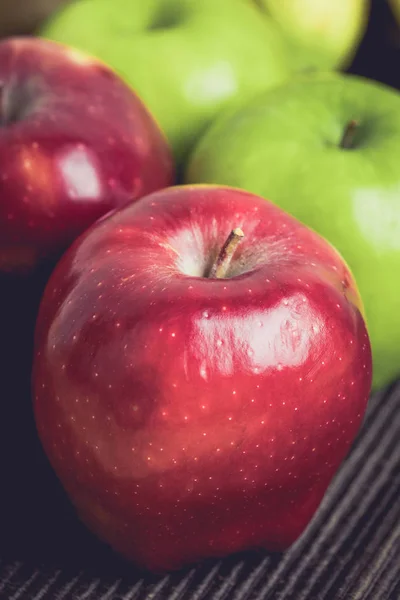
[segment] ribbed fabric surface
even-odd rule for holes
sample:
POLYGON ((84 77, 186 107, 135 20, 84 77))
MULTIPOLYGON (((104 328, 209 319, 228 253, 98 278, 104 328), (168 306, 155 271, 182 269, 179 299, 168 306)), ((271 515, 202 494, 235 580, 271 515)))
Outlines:
POLYGON ((283 555, 245 555, 200 565, 182 573, 177 573, 156 579, 135 573, 133 569, 115 559, 110 568, 104 567, 104 556, 96 569, 96 557, 90 556, 90 573, 83 567, 75 570, 64 564, 50 568, 44 564, 42 558, 36 562, 34 553, 28 561, 0 562, 0 597, 9 600, 63 600, 256 600, 400 600, 400 382, 390 389, 372 396, 364 425, 350 454, 334 480, 315 518, 301 539, 283 555))

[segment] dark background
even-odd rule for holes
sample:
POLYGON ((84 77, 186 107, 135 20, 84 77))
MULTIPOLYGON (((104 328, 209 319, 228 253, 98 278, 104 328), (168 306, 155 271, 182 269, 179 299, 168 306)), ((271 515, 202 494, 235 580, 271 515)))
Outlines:
MULTIPOLYGON (((105 546, 96 541, 77 520, 62 490, 43 455, 35 433, 29 390, 31 348, 26 345, 26 331, 32 331, 36 307, 47 273, 43 272, 42 283, 4 279, 0 283, 1 379, 0 424, 0 598, 14 599, 77 598, 178 600, 183 598, 216 600, 262 598, 306 600, 321 599, 400 600, 400 388, 395 386, 372 397, 365 425, 352 452, 335 480, 315 520, 297 545, 284 555, 248 554, 205 563, 196 568, 161 578, 140 573, 117 557, 105 546)), ((384 0, 374 0, 368 31, 350 70, 400 89, 400 32, 384 0)))

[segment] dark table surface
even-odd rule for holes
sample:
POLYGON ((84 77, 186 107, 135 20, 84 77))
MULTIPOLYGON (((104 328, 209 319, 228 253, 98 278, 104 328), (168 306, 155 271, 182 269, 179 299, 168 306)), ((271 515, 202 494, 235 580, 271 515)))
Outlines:
MULTIPOLYGON (((179 573, 158 577, 140 573, 114 555, 108 547, 98 542, 77 520, 57 480, 43 455, 35 433, 30 401, 28 376, 31 351, 25 340, 27 330, 32 324, 35 305, 40 289, 28 283, 7 285, 3 283, 0 296, 0 343, 3 347, 0 413, 0 597, 9 600, 118 600, 400 600, 400 382, 371 396, 364 425, 350 453, 331 486, 315 518, 301 539, 284 555, 245 554, 218 561, 210 561, 179 573)), ((400 88, 400 34, 383 0, 375 0, 368 31, 350 70, 400 88)))

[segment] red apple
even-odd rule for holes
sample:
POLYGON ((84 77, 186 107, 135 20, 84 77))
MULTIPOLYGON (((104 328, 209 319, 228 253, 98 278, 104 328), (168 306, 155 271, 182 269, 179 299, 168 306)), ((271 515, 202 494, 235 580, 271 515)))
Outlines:
POLYGON ((0 272, 30 270, 43 260, 60 254, 82 231, 99 217, 112 209, 172 183, 173 174, 171 153, 163 134, 139 98, 108 67, 94 59, 58 44, 33 38, 10 38, 0 43, 1 116, 2 126, 0 133, 0 272))
POLYGON ((244 191, 216 186, 181 186, 157 192, 100 220, 62 258, 49 282, 42 301, 36 332, 36 354, 33 381, 36 424, 46 453, 82 519, 97 534, 125 556, 152 570, 173 569, 199 559, 257 547, 281 551, 300 535, 315 512, 333 476, 348 451, 362 421, 371 383, 371 352, 357 288, 342 258, 325 240, 274 205, 244 191))

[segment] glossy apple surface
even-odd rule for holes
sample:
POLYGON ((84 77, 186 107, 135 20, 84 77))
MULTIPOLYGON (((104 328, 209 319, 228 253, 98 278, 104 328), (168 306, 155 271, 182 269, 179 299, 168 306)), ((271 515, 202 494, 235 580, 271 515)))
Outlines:
POLYGON ((323 70, 348 67, 365 32, 368 20, 370 7, 370 0, 251 0, 263 10, 264 14, 275 22, 284 36, 290 48, 290 60, 295 71, 323 70))
POLYGON ((55 13, 43 27, 40 33, 45 37, 66 43, 99 57, 114 68, 136 91, 153 113, 170 141, 177 159, 181 162, 194 140, 219 111, 230 102, 246 98, 261 90, 281 83, 288 75, 286 47, 280 34, 268 18, 261 19, 257 8, 246 1, 218 0, 205 0, 190 2, 183 0, 147 0, 143 1, 121 0, 80 0, 55 13))
POLYGON ((35 269, 39 262, 59 255, 83 230, 99 217, 114 208, 171 183, 173 179, 172 156, 166 140, 152 117, 141 101, 108 67, 85 55, 52 42, 31 38, 10 38, 0 43, 0 79, 2 83, 2 94, 0 144, 0 273, 35 269))
POLYGON ((125 556, 150 569, 170 569, 201 558, 257 547, 281 551, 293 542, 306 527, 358 431, 365 410, 371 382, 371 353, 356 286, 340 255, 319 236, 265 200, 239 190, 209 186, 181 186, 158 192, 101 220, 79 239, 61 260, 49 282, 41 305, 36 334, 36 354, 33 380, 36 423, 46 453, 80 515, 90 528, 125 556), (210 270, 232 229, 238 226, 245 232, 224 277, 209 277, 210 270))
POLYGON ((341 252, 354 274, 364 303, 374 359, 374 387, 385 385, 400 375, 399 349, 400 345, 399 284, 395 274, 400 272, 400 172, 398 166, 398 156, 400 152, 400 96, 398 92, 373 82, 354 77, 335 74, 326 79, 322 77, 295 82, 258 98, 242 109, 220 118, 201 141, 190 161, 186 179, 190 182, 210 182, 238 186, 268 198, 325 237, 341 252), (343 148, 341 144, 346 128, 352 120, 359 122, 349 148, 343 148))

